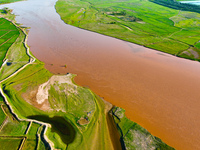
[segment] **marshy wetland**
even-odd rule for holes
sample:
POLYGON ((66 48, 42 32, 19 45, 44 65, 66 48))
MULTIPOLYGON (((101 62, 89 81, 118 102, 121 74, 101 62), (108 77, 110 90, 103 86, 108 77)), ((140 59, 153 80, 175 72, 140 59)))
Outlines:
MULTIPOLYGON (((66 24, 61 20, 54 7, 56 0, 30 0, 1 6, 2 7, 9 7, 17 15, 16 19, 18 23, 22 23, 23 26, 30 27, 28 35, 28 44, 34 56, 45 63, 45 68, 53 73, 60 74, 65 74, 69 72, 77 75, 74 80, 78 84, 89 88, 101 97, 115 105, 125 109, 127 117, 143 126, 154 135, 158 137, 171 146, 178 149, 198 149, 200 136, 199 128, 200 124, 199 118, 200 114, 199 110, 200 98, 199 90, 200 78, 200 66, 199 62, 178 58, 171 55, 113 38, 77 28, 66 24)), ((39 82, 35 79, 31 82, 38 85, 48 81, 52 74, 45 71, 41 71, 46 78, 39 82)), ((99 134, 98 138, 88 131, 86 138, 91 134, 98 140, 103 138, 99 125, 94 124, 99 134)), ((95 99, 96 105, 96 109, 99 109, 98 105, 105 107, 96 96, 87 91, 95 99)), ((96 120, 105 121, 105 116, 98 115, 98 113, 93 115, 98 117, 96 120)), ((18 83, 17 79, 21 79, 19 83, 28 79, 24 78, 22 79, 20 75, 14 80, 14 85, 18 83)), ((45 114, 30 106, 31 113, 29 115, 37 113, 32 113, 38 111, 41 115, 45 114)), ((86 129, 82 128, 75 140, 79 141, 80 133, 86 129)), ((8 90, 13 83, 7 80, 8 90)), ((56 134, 50 138, 53 140, 58 135, 56 134)), ((107 134, 108 143, 112 143, 107 134)), ((59 115, 59 112, 54 114, 50 117, 59 115)), ((21 104, 20 103, 15 107, 19 109, 21 104)), ((23 94, 23 86, 19 86, 23 94)), ((108 130, 107 124, 103 129, 108 130)), ((36 71, 41 69, 35 67, 36 71)), ((52 95, 56 93, 52 90, 52 95)), ((25 116, 28 116, 24 110, 25 116)), ((77 120, 72 121, 75 124, 77 120)), ((101 147, 107 147, 107 144, 101 147)))

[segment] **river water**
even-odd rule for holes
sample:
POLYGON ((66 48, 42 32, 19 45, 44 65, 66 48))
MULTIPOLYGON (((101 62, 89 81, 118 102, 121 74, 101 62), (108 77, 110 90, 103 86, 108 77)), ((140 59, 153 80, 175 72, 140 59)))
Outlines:
POLYGON ((187 4, 200 5, 200 1, 179 1, 179 2, 187 4))
POLYGON ((17 22, 21 23, 25 26, 31 27, 29 33, 28 44, 32 53, 40 60, 46 63, 45 67, 50 71, 59 74, 70 72, 78 75, 74 80, 80 85, 89 87, 97 94, 113 104, 126 109, 126 115, 132 120, 138 123, 150 131, 153 135, 157 136, 170 145, 178 149, 199 149, 200 141, 200 108, 200 63, 175 57, 167 54, 113 38, 73 27, 64 23, 54 9, 55 0, 29 0, 1 6, 11 8, 16 15, 17 22))

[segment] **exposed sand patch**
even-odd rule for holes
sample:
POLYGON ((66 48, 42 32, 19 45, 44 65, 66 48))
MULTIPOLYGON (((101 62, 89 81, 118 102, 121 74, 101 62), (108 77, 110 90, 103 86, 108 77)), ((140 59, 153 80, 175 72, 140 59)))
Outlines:
MULTIPOLYGON (((48 92, 52 85, 56 90, 60 91, 62 89, 59 89, 59 85, 64 84, 68 84, 68 86, 73 86, 73 88, 64 88, 63 92, 68 95, 70 93, 77 93, 77 86, 71 81, 72 75, 73 74, 68 74, 66 75, 55 75, 51 77, 48 81, 42 84, 38 87, 29 87, 26 92, 27 93, 23 93, 22 96, 26 102, 27 102, 35 107, 45 111, 50 110, 52 110, 52 108, 51 108, 48 100, 49 94, 48 92)), ((16 84, 15 89, 21 89, 21 85, 17 85, 16 84)))
POLYGON ((36 99, 38 104, 42 104, 47 98, 48 100, 48 92, 49 88, 46 88, 49 83, 49 81, 47 81, 47 82, 39 86, 38 91, 36 95, 36 99))
MULTIPOLYGON (((72 76, 71 74, 66 74, 68 75, 55 75, 50 78, 47 82, 42 84, 42 85, 39 86, 38 91, 36 95, 36 99, 38 104, 41 104, 45 102, 45 100, 47 100, 49 95, 48 92, 48 91, 51 87, 52 86, 57 85, 55 84, 60 84, 58 85, 65 83, 69 84, 70 85, 74 86, 74 91, 69 91, 72 92, 77 92, 75 91, 77 86, 73 84, 71 80, 72 76)), ((66 93, 67 95, 67 90, 66 93)), ((58 88, 57 90, 59 90, 58 88)))
POLYGON ((48 101, 48 99, 44 99, 46 100, 43 102, 44 103, 38 104, 36 100, 36 96, 38 89, 36 86, 34 89, 29 88, 26 93, 23 93, 22 96, 25 101, 37 108, 45 111, 50 110, 51 110, 50 105, 48 101))

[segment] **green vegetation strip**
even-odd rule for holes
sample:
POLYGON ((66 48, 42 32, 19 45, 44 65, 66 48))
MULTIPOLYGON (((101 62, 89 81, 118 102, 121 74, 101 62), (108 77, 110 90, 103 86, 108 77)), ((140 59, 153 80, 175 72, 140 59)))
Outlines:
POLYGON ((0 0, 0 4, 13 3, 14 2, 21 1, 23 0, 0 0))
POLYGON ((3 61, 5 58, 8 50, 14 42, 15 42, 19 35, 20 34, 19 31, 16 26, 15 26, 9 21, 3 18, 0 18, 0 67, 3 63, 3 61))
POLYGON ((174 55, 194 60, 200 60, 200 14, 193 12, 182 11, 163 6, 144 0, 130 0, 122 1, 106 0, 102 1, 94 0, 58 0, 55 7, 61 18, 63 20, 67 23, 78 27, 103 34, 118 38, 123 40, 132 42, 138 44, 161 51, 174 55))
POLYGON ((8 148, 13 150, 17 150, 18 149, 20 144, 23 139, 13 139, 0 137, 0 140, 1 150, 8 150, 8 148))
MULTIPOLYGON (((3 60, 7 60, 6 65, 5 63, 3 67, 2 65, 0 72, 1 76, 0 75, 0 80, 2 80, 6 78, 22 67, 29 62, 30 57, 27 54, 25 46, 24 48, 24 44, 25 38, 26 36, 22 30, 18 28, 13 24, 9 22, 10 21, 4 19, 6 23, 7 22, 14 28, 16 28, 16 30, 9 32, 9 35, 11 34, 12 38, 13 36, 15 40, 10 41, 10 43, 6 44, 9 41, 4 42, 2 46, 0 48, 0 52, 4 53, 4 55, 2 55, 2 62, 3 64, 3 60), (7 46, 7 49, 4 47, 7 46)), ((7 34, 2 37, 3 40, 5 40, 10 37, 8 35, 8 34, 7 34), (3 37, 7 36, 4 39, 3 37)))
POLYGON ((110 112, 113 117, 119 131, 121 135, 121 142, 124 150, 125 149, 129 150, 138 149, 145 149, 150 150, 148 149, 165 150, 173 150, 175 149, 167 145, 158 138, 152 135, 145 129, 136 123, 135 123, 128 119, 125 115, 125 110, 121 108, 117 107, 114 107, 110 112))

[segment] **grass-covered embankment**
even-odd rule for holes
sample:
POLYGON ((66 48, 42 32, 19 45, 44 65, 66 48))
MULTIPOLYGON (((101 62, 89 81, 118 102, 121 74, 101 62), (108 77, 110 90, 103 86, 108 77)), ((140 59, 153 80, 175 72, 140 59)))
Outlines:
POLYGON ((194 60, 200 60, 200 48, 199 44, 200 36, 200 19, 200 14, 193 12, 182 11, 159 5, 149 1, 144 0, 113 1, 103 0, 105 1, 89 0, 58 0, 55 7, 61 18, 63 20, 67 23, 81 28, 96 32, 107 35, 138 44, 174 55, 194 60))
POLYGON ((110 112, 110 113, 113 117, 121 136, 121 141, 123 149, 129 150, 138 149, 147 150, 151 149, 162 150, 173 150, 175 149, 167 145, 162 141, 158 138, 150 134, 147 130, 143 128, 139 125, 137 123, 133 122, 126 117, 125 114, 125 110, 121 108, 118 107, 114 107, 110 112))

